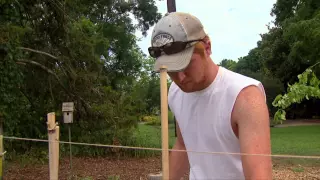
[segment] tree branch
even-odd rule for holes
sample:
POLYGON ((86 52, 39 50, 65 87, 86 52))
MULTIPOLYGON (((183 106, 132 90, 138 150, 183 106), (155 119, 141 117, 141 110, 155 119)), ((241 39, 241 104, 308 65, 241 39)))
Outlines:
POLYGON ((56 80, 57 80, 59 84, 63 89, 69 96, 76 96, 84 105, 84 107, 87 113, 89 113, 89 106, 84 99, 77 95, 75 95, 71 93, 67 89, 63 84, 58 76, 51 70, 45 66, 35 61, 29 60, 20 59, 15 63, 24 65, 27 64, 31 64, 41 68, 42 69, 48 73, 54 76, 56 80))
POLYGON ((55 56, 48 53, 42 51, 36 50, 29 48, 21 47, 17 47, 20 49, 29 51, 34 52, 41 54, 43 54, 52 58, 58 60, 58 57, 55 56))
POLYGON ((48 73, 54 76, 60 85, 68 94, 72 96, 72 95, 64 86, 60 79, 53 71, 49 69, 45 66, 35 61, 30 60, 26 60, 20 59, 16 62, 19 63, 25 63, 34 65, 39 67, 44 70, 48 73))

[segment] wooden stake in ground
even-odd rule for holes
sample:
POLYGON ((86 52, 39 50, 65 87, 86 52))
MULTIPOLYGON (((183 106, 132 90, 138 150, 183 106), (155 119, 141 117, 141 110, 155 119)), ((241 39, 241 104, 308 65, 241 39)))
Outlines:
MULTIPOLYGON (((154 174, 149 174, 148 179, 149 180, 158 180, 162 177, 163 180, 168 180, 169 178, 169 153, 168 132, 168 113, 167 84, 167 68, 163 65, 160 69, 160 78, 161 98, 161 111, 162 141, 162 173, 154 174)), ((175 0, 167 0, 167 8, 168 12, 175 12, 176 10, 175 0)))
POLYGON ((169 151, 168 132, 168 110, 167 83, 167 68, 164 66, 162 66, 160 70, 160 78, 161 98, 161 121, 162 141, 162 179, 164 180, 168 180, 169 178, 169 151))
POLYGON ((59 141, 59 127, 55 119, 55 113, 53 112, 47 114, 47 127, 48 131, 49 149, 49 172, 50 180, 58 180, 59 158, 59 142, 55 142, 58 141, 59 141))
POLYGON ((1 133, 0 138, 0 159, 1 157, 0 162, 0 180, 1 180, 5 179, 3 177, 3 161, 4 157, 3 146, 3 136, 1 133))
POLYGON ((0 159, 1 157, 0 162, 0 180, 1 180, 5 179, 3 177, 3 167, 4 153, 6 153, 2 151, 4 151, 3 148, 3 122, 2 115, 0 112, 0 159))

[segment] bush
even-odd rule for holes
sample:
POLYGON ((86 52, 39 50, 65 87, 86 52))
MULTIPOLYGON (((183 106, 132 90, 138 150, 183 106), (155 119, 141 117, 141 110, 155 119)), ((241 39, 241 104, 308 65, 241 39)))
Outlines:
MULTIPOLYGON (((161 116, 151 115, 147 115, 149 116, 142 116, 140 119, 140 121, 144 122, 149 125, 161 125, 161 116)), ((168 111, 168 122, 169 124, 173 124, 174 122, 174 116, 172 112, 170 111, 168 111)))
POLYGON ((150 121, 146 122, 147 125, 161 125, 161 120, 159 116, 148 116, 151 118, 147 119, 150 121))
POLYGON ((154 118, 157 116, 143 116, 141 119, 142 122, 146 122, 146 123, 154 121, 154 118))

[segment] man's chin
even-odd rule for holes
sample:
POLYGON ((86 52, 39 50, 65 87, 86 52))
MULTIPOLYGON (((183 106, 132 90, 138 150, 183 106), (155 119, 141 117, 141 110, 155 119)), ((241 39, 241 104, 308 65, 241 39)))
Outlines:
POLYGON ((181 90, 186 93, 190 93, 195 91, 193 87, 189 85, 190 86, 186 85, 184 86, 182 85, 178 85, 181 90))

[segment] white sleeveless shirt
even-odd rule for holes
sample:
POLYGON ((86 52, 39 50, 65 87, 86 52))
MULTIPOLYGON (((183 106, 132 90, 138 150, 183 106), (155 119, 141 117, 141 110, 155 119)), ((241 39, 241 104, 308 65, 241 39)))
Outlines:
MULTIPOLYGON (((263 85, 256 80, 231 71, 220 66, 217 75, 215 79, 210 86, 203 90, 190 93, 185 93, 173 82, 170 86, 168 94, 168 102, 171 110, 175 116, 180 128, 183 139, 187 150, 206 152, 223 152, 240 153, 240 146, 239 141, 233 131, 231 124, 231 115, 234 104, 239 93, 244 88, 251 85, 258 86, 265 96, 263 85)), ((238 155, 214 154, 188 152, 188 157, 190 165, 190 171, 189 180, 236 180, 245 179, 242 167, 241 157, 238 155)))

